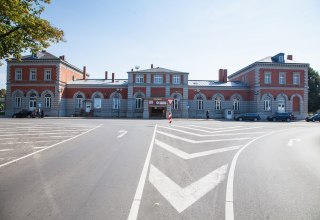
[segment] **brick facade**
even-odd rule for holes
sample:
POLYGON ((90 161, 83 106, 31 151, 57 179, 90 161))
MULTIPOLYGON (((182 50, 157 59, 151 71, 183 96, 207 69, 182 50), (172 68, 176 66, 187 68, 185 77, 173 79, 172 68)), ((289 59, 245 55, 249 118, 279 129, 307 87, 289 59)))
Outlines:
POLYGON ((87 79, 85 68, 81 70, 67 62, 63 57, 56 57, 43 50, 35 56, 26 56, 19 62, 15 60, 8 61, 7 78, 6 116, 10 117, 14 113, 23 109, 42 109, 47 116, 73 116, 77 115, 103 117, 122 117, 135 118, 166 117, 171 110, 174 117, 195 118, 205 118, 205 112, 209 109, 211 118, 223 118, 226 110, 232 110, 235 115, 245 112, 257 112, 264 118, 277 111, 293 112, 298 118, 302 119, 307 115, 308 95, 307 84, 308 64, 295 62, 290 59, 284 59, 281 63, 279 57, 285 55, 281 53, 256 62, 232 74, 228 78, 226 69, 219 69, 219 80, 188 80, 189 73, 170 70, 158 67, 144 70, 130 71, 127 79, 115 79, 114 73, 109 80, 106 71, 104 79, 87 79), (170 107, 167 102, 168 97, 175 100, 170 107), (142 80, 137 81, 137 75, 142 75, 142 80), (50 72, 50 79, 45 79, 50 72))

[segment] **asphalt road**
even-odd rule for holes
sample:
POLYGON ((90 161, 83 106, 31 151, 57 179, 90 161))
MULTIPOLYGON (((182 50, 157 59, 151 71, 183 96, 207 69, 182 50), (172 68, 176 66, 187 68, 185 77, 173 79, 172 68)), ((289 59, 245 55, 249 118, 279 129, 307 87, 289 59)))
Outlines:
POLYGON ((295 122, 291 123, 271 122, 239 122, 195 120, 175 120, 170 127, 166 120, 53 119, 0 119, 0 219, 8 220, 31 219, 129 219, 225 219, 229 220, 272 219, 320 219, 320 123, 295 122))

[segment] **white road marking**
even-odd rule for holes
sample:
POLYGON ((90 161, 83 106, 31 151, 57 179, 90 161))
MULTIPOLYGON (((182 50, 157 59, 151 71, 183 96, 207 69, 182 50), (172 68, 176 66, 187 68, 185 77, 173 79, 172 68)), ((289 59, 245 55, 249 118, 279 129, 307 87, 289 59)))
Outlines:
POLYGON ((203 140, 197 141, 185 138, 184 138, 174 135, 164 132, 160 131, 157 131, 157 133, 173 138, 181 140, 187 142, 195 144, 204 143, 218 142, 227 141, 244 140, 251 139, 249 138, 237 138, 221 139, 205 140, 203 140))
POLYGON ((0 149, 0 152, 13 151, 15 149, 0 149))
POLYGON ((193 125, 187 125, 190 127, 194 127, 207 129, 212 130, 222 130, 226 129, 239 128, 244 127, 242 126, 225 127, 221 127, 217 128, 208 127, 193 125))
POLYGON ((173 181, 154 166, 150 164, 149 180, 160 193, 164 197, 165 197, 172 206, 180 213, 182 212, 202 197, 214 188, 224 180, 228 165, 226 164, 217 169, 203 177, 197 181, 184 188, 182 188, 173 181))
POLYGON ((296 141, 296 142, 300 142, 302 140, 300 138, 296 138, 294 139, 290 139, 287 145, 288 146, 293 146, 293 142, 296 141))
POLYGON ((143 191, 147 175, 147 173, 149 165, 151 158, 152 151, 154 144, 155 137, 157 128, 157 124, 156 123, 153 134, 149 148, 145 162, 143 168, 139 181, 135 195, 131 207, 128 217, 128 220, 136 220, 138 215, 139 210, 142 196, 143 191))
POLYGON ((124 136, 128 131, 124 130, 119 130, 119 133, 122 133, 116 137, 119 138, 120 138, 124 136))
POLYGON ((170 130, 176 131, 178 132, 187 134, 196 136, 201 137, 206 137, 223 136, 230 136, 241 135, 258 134, 265 133, 263 132, 258 132, 242 133, 234 133, 218 134, 207 134, 201 135, 203 134, 197 134, 192 132, 184 131, 186 130, 175 129, 170 127, 162 126, 158 126, 158 127, 170 130))
POLYGON ((212 134, 217 133, 224 132, 228 131, 228 132, 232 131, 247 130, 261 128, 261 126, 255 127, 250 127, 242 128, 244 127, 232 129, 219 130, 215 131, 209 131, 201 129, 191 128, 186 126, 182 126, 172 125, 174 127, 179 127, 192 130, 199 131, 212 134))
POLYGON ((39 147, 32 147, 35 149, 42 149, 48 147, 46 146, 43 146, 39 147))
POLYGON ((16 159, 0 165, 0 169, 1 168, 8 165, 19 161, 41 152, 52 148, 58 145, 66 142, 81 136, 94 130, 102 126, 102 124, 99 125, 91 129, 87 130, 87 131, 77 135, 65 140, 59 142, 47 147, 48 148, 41 149, 32 153, 26 155, 16 159))
POLYGON ((195 153, 190 154, 178 149, 171 146, 160 141, 156 139, 155 142, 155 144, 164 149, 168 151, 185 160, 187 160, 199 157, 206 156, 218 153, 239 149, 242 146, 236 146, 228 147, 217 149, 206 151, 195 153))
POLYGON ((237 161, 238 158, 241 152, 245 149, 251 144, 257 140, 272 134, 275 132, 270 132, 270 133, 263 135, 252 140, 246 144, 238 151, 237 152, 233 158, 231 163, 228 175, 226 191, 225 213, 225 220, 234 220, 234 216, 233 199, 233 190, 234 178, 235 168, 237 161))

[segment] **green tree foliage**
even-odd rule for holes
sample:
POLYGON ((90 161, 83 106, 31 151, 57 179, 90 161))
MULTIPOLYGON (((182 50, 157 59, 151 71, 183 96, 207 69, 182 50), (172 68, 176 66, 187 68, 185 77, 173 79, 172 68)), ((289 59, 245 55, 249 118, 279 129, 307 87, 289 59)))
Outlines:
POLYGON ((0 89, 0 98, 1 98, 5 97, 6 94, 6 90, 4 89, 0 89))
POLYGON ((309 89, 308 100, 308 108, 309 112, 315 112, 318 110, 320 110, 320 78, 319 73, 310 67, 309 66, 308 73, 308 83, 309 89))
POLYGON ((64 35, 63 31, 51 25, 50 22, 39 17, 45 9, 44 4, 50 4, 50 0, 0 0, 0 60, 12 57, 21 58, 21 53, 25 52, 29 50, 33 53, 35 53, 50 46, 50 43, 56 43, 63 40, 64 35))

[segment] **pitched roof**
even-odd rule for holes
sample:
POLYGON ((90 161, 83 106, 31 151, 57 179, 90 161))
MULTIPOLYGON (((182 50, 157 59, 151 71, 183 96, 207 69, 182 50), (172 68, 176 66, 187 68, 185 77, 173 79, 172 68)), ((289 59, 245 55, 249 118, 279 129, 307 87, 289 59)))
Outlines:
MULTIPOLYGON (((161 67, 158 67, 149 69, 134 71, 136 73, 182 73, 189 74, 186 72, 177 71, 173 70, 167 69, 161 67)), ((130 73, 129 71, 128 73, 130 73)))
POLYGON ((237 81, 230 81, 225 83, 217 81, 209 80, 189 80, 188 82, 188 86, 198 86, 215 87, 247 87, 247 85, 241 82, 237 81))
POLYGON ((52 54, 47 52, 48 51, 43 50, 43 51, 38 52, 35 54, 33 54, 24 56, 23 55, 21 59, 24 60, 55 60, 55 59, 59 60, 60 58, 57 57, 52 54))
POLYGON ((66 84, 69 85, 126 85, 128 84, 128 80, 126 79, 115 79, 113 83, 111 79, 106 80, 104 79, 88 79, 82 80, 84 79, 80 79, 72 81, 71 81, 66 84))

